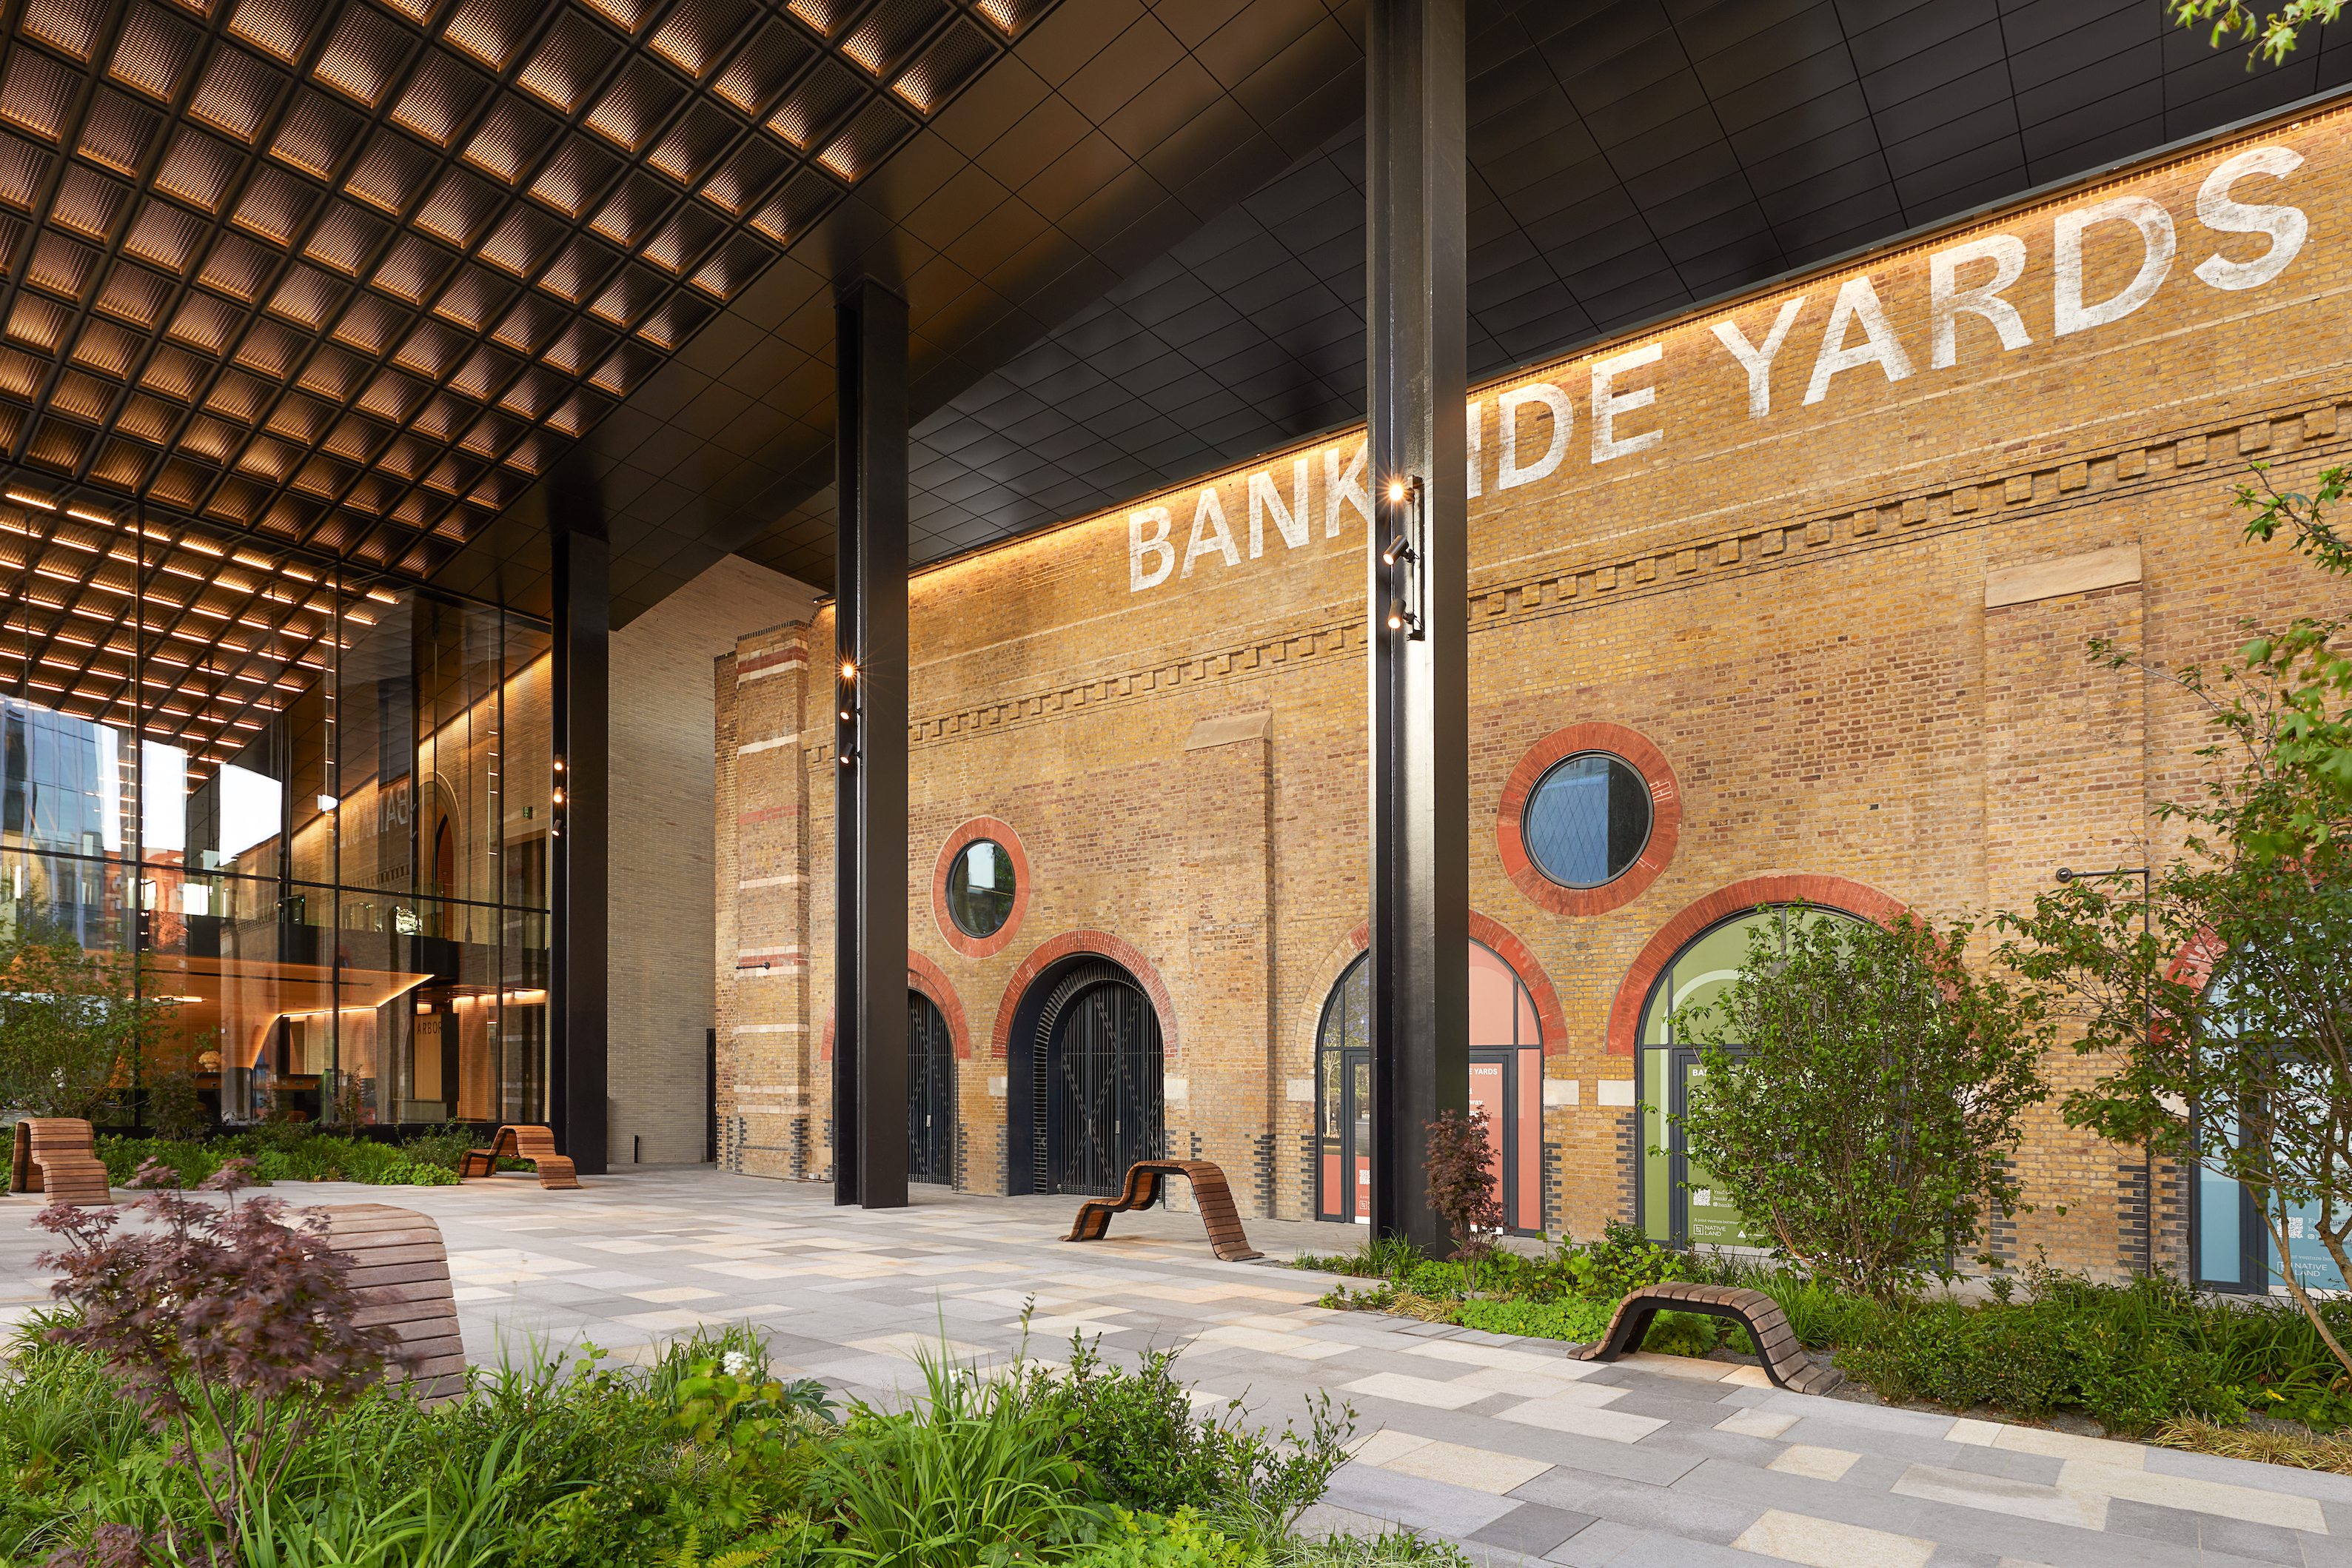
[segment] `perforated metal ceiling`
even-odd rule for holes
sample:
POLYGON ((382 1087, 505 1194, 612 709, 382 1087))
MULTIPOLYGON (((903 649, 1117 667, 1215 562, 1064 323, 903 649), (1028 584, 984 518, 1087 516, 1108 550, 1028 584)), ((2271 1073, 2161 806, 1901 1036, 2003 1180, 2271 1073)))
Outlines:
POLYGON ((539 0, 22 0, 0 66, 0 463, 58 504, 119 518, 128 505, 413 578, 430 574, 732 300, 1015 38, 1051 0, 604 0, 551 6, 539 0))

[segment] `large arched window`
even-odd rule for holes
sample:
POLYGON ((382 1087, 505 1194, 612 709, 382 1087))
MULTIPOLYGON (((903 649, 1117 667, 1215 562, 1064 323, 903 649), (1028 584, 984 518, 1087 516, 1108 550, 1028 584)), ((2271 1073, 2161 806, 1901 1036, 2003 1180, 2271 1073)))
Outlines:
MULTIPOLYGON (((1469 950, 1470 1101, 1486 1109, 1500 1140, 1493 1163, 1509 1228, 1520 1234, 1540 1234, 1542 1227, 1542 1037, 1534 997, 1518 973, 1495 951, 1473 939, 1469 950)), ((1318 1217, 1370 1224, 1372 1094, 1369 1030, 1370 973, 1367 956, 1360 955, 1341 976, 1326 1003, 1318 1036, 1318 1217)))
MULTIPOLYGON (((1652 1240, 1675 1245, 1755 1246, 1762 1240, 1748 1234, 1738 1209, 1717 1198, 1709 1173, 1688 1160, 1677 1119, 1683 1111, 1690 1081, 1703 1075, 1702 1046, 1678 1037, 1675 1015, 1683 1007, 1706 1005, 1730 986, 1749 957, 1752 932, 1759 930, 1785 951, 1789 923, 1794 919, 1858 921, 1859 917, 1836 910, 1782 905, 1735 913, 1704 931, 1683 948, 1657 976, 1643 1011, 1639 1047, 1639 1225, 1652 1240)), ((1737 1057, 1744 1047, 1727 1042, 1726 1048, 1737 1057)))

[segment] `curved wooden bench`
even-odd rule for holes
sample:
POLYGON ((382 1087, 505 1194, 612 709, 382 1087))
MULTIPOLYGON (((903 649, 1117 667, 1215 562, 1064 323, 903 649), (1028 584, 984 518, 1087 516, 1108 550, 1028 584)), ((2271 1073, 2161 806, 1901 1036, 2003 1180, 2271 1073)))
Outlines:
POLYGON ((573 1160, 557 1152, 551 1130, 542 1125, 507 1125, 499 1128, 489 1149, 468 1151, 461 1159, 460 1180, 492 1176, 499 1158, 515 1159, 534 1164, 543 1189, 579 1189, 573 1160))
POLYGON ((45 1193, 55 1201, 81 1205, 104 1205, 112 1202, 106 1167, 95 1155, 92 1129, 87 1120, 49 1118, 19 1121, 15 1124, 9 1189, 12 1193, 45 1193))
POLYGON ((395 1375, 406 1381, 408 1393, 428 1404, 457 1396, 466 1389, 466 1364, 444 1239, 431 1216, 381 1203, 324 1206, 330 1222, 327 1238, 331 1249, 350 1261, 347 1278, 360 1303, 353 1321, 362 1326, 385 1326, 394 1331, 408 1365, 395 1375))
POLYGON ((1571 1350, 1570 1359, 1608 1362, 1640 1349, 1651 1323, 1659 1310, 1675 1310, 1727 1318, 1745 1327, 1755 1343, 1767 1375, 1776 1387, 1804 1394, 1824 1394, 1844 1383, 1845 1375, 1833 1368, 1814 1363, 1801 1348, 1780 1306, 1766 1293, 1748 1289, 1671 1282, 1640 1289, 1623 1297, 1601 1342, 1571 1350))
POLYGON ((1250 1247, 1221 1166, 1207 1161, 1139 1161, 1129 1166, 1121 1194, 1115 1200, 1093 1199, 1082 1204, 1066 1241, 1100 1240, 1106 1234, 1112 1213, 1145 1209, 1162 1198, 1165 1181, 1179 1175, 1190 1181, 1215 1256, 1224 1261, 1244 1261, 1262 1257, 1263 1253, 1250 1247))

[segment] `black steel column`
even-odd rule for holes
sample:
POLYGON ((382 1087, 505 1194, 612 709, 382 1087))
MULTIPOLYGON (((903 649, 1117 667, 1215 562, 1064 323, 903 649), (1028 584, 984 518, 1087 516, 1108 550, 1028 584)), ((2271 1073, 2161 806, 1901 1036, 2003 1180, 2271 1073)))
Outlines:
POLYGON ((582 1173, 604 1173, 607 1168, 607 963, 608 920, 609 547, 606 540, 567 525, 559 512, 551 535, 554 573, 552 789, 562 792, 551 816, 551 888, 553 911, 548 1019, 550 1047, 547 1115, 559 1148, 582 1173))
POLYGON ((1449 1248, 1445 1225, 1427 1207, 1423 1127, 1446 1109, 1467 1112, 1466 571, 1464 0, 1370 0, 1367 69, 1368 316, 1369 357, 1367 479, 1377 513, 1369 556, 1371 834, 1370 876, 1370 1030, 1374 1099, 1371 1219, 1376 1235, 1402 1235, 1441 1256, 1449 1248))
POLYGON ((844 289, 836 302, 838 531, 836 618, 836 934, 834 1082, 835 1202, 873 1208, 904 1206, 908 1200, 907 1063, 908 840, 908 489, 907 307, 903 299, 869 279, 844 289))

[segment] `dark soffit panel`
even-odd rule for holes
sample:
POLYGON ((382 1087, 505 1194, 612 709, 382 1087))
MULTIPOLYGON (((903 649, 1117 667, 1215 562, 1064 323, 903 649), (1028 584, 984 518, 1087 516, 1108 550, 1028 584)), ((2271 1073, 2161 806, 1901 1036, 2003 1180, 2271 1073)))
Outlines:
MULTIPOLYGON (((1049 9, 859 183, 586 436, 557 470, 528 490, 436 574, 441 584, 512 604, 543 601, 548 517, 571 508, 601 517, 613 546, 614 619, 621 625, 718 560, 773 534, 793 506, 831 480, 834 280, 868 274, 905 291, 910 303, 910 384, 915 413, 927 415, 1032 344, 1360 115, 1361 52, 1349 0, 1076 0, 1049 9)), ((821 581, 832 580, 827 538, 821 581)))
MULTIPOLYGON (((1588 5, 1472 0, 1469 255, 1471 374, 1487 375, 1917 226, 2338 87, 2352 78, 2352 26, 2328 28, 2282 66, 2247 70, 2245 54, 2167 23, 2160 0, 1931 0, 1925 4, 1781 0, 1588 5)), ((1361 416, 1364 377, 1362 136, 1355 122, 919 420, 911 458, 914 560, 940 560, 1164 485, 1361 416)), ((813 584, 831 583, 832 491, 823 477, 744 554, 813 584)))

